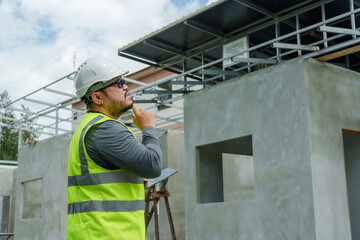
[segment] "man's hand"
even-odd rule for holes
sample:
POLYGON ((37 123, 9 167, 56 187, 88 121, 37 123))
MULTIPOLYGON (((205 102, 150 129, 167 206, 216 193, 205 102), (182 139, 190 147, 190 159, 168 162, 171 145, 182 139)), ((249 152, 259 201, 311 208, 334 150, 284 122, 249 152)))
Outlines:
POLYGON ((134 103, 132 107, 134 114, 132 116, 134 123, 138 129, 142 131, 145 127, 151 126, 155 127, 156 121, 154 115, 142 109, 143 108, 137 109, 137 108, 135 104, 134 103))
POLYGON ((146 188, 148 183, 148 179, 144 178, 143 179, 143 183, 145 188, 146 188))

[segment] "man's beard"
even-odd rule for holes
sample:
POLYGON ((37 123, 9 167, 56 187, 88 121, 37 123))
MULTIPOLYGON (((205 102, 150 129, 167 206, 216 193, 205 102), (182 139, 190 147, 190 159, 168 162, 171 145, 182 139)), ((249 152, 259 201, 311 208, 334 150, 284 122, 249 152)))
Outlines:
POLYGON ((131 105, 126 107, 120 111, 120 115, 121 115, 127 111, 132 108, 133 103, 133 101, 131 105))
MULTIPOLYGON (((133 101, 127 106, 122 106, 120 109, 119 105, 122 104, 114 99, 109 99, 111 100, 110 107, 109 109, 111 114, 114 116, 120 116, 131 108, 132 108, 133 102, 133 101)), ((123 101, 126 102, 126 101, 127 100, 123 101)))

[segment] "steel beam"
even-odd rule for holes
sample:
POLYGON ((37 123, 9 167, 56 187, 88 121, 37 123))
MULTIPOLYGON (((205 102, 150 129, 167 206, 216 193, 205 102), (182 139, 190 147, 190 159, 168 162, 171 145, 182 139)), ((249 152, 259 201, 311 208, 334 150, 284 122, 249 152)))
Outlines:
MULTIPOLYGON (((36 126, 43 128, 41 129, 47 128, 56 130, 56 127, 51 127, 51 125, 37 124, 39 123, 28 122, 27 124, 33 125, 36 126)), ((57 128, 58 130, 63 131, 69 131, 68 129, 58 128, 57 128)))
POLYGON ((219 38, 223 38, 224 37, 224 33, 222 31, 211 26, 206 25, 195 20, 189 19, 190 20, 185 20, 183 23, 186 25, 201 31, 212 35, 219 38))
POLYGON ((75 95, 68 93, 60 91, 53 89, 48 88, 44 88, 45 91, 51 92, 65 96, 71 97, 72 98, 76 98, 76 95, 75 95))
MULTIPOLYGON (((191 85, 189 86, 198 85, 212 85, 216 84, 214 82, 204 81, 169 81, 169 85, 191 85)), ((200 73, 203 74, 205 73, 200 73)))
POLYGON ((318 51, 321 49, 317 46, 302 45, 286 43, 274 42, 276 43, 272 43, 272 47, 275 48, 290 49, 297 50, 314 51, 318 51))
POLYGON ((252 58, 249 58, 237 57, 236 56, 231 58, 233 60, 231 61, 238 62, 253 63, 257 63, 272 64, 276 64, 277 62, 277 60, 271 59, 252 58))
POLYGON ((168 94, 166 95, 171 94, 184 94, 190 92, 188 91, 172 90, 143 90, 142 94, 168 94))
POLYGON ((123 79, 127 82, 133 83, 141 86, 147 86, 150 85, 145 83, 132 79, 127 77, 123 77, 123 79))
POLYGON ((26 98, 23 99, 26 101, 27 101, 35 103, 42 105, 44 105, 52 107, 56 107, 56 104, 52 104, 47 102, 41 101, 35 99, 31 99, 26 97, 26 98))
POLYGON ((10 121, 17 122, 18 120, 14 118, 7 117, 3 116, 0 115, 0 119, 9 120, 10 121))
POLYGON ((133 100, 133 103, 140 103, 138 104, 142 103, 146 103, 144 104, 151 103, 157 103, 157 100, 133 100))
MULTIPOLYGON (((42 134, 53 135, 55 134, 51 134, 44 132, 42 132, 37 129, 30 129, 22 127, 21 126, 21 130, 25 130, 26 131, 39 133, 42 134)), ((5 125, 7 124, 0 123, 0 126, 4 126, 6 127, 13 128, 13 126, 5 125)))
POLYGON ((318 31, 325 32, 330 33, 328 32, 335 33, 343 34, 354 35, 359 36, 360 35, 360 31, 355 29, 351 29, 335 27, 327 26, 323 25, 318 27, 318 31))
POLYGON ((143 40, 143 42, 144 44, 152 47, 157 48, 164 51, 177 55, 183 56, 185 54, 181 51, 180 51, 175 47, 165 43, 161 42, 157 40, 149 39, 145 39, 147 40, 143 40))
MULTIPOLYGON (((355 30, 356 29, 356 25, 355 16, 353 13, 351 16, 351 26, 352 30, 355 30)), ((352 0, 349 1, 350 7, 350 11, 353 11, 354 9, 354 1, 352 0)), ((353 34, 352 37, 355 38, 358 36, 355 34, 353 34)))
POLYGON ((272 18, 276 18, 278 16, 272 12, 269 11, 254 3, 247 0, 232 0, 243 5, 260 13, 272 18))
POLYGON ((156 67, 160 67, 161 66, 157 64, 144 59, 137 56, 133 55, 126 54, 122 52, 118 52, 118 56, 124 57, 134 61, 142 63, 147 65, 156 67))
POLYGON ((198 72, 199 74, 214 75, 232 75, 236 76, 242 74, 236 71, 226 70, 199 70, 198 72))
POLYGON ((158 102, 160 103, 156 104, 156 106, 160 106, 164 105, 169 107, 175 109, 183 111, 183 107, 181 107, 173 104, 158 102))
MULTIPOLYGON (((65 110, 78 113, 84 113, 87 111, 85 109, 83 110, 71 108, 64 107, 61 109, 65 110)), ((82 100, 78 99, 76 99, 79 100, 75 102, 78 102, 82 100)), ((62 107, 57 107, 60 108, 62 107)))
POLYGON ((162 120, 164 120, 168 122, 172 122, 182 124, 184 123, 182 121, 178 121, 174 119, 174 120, 168 117, 164 117, 157 115, 156 117, 162 120))

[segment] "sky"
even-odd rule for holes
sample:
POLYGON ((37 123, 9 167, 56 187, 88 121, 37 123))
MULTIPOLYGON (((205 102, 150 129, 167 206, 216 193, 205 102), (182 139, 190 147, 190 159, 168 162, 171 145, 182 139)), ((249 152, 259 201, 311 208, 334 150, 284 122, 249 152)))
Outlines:
MULTIPOLYGON (((213 0, 71 0, 0 0, 0 93, 7 89, 12 101, 22 97, 74 71, 74 58, 76 67, 89 58, 95 56, 101 56, 111 59, 117 63, 125 70, 133 72, 146 66, 124 58, 117 56, 117 49, 126 45, 214 1, 213 0)), ((72 82, 68 82, 69 87, 73 89, 72 82)))

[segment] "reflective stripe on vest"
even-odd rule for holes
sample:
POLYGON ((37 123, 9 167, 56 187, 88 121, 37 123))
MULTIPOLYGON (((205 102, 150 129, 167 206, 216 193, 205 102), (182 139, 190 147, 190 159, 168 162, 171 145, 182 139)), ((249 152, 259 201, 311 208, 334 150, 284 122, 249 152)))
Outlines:
POLYGON ((133 177, 129 172, 104 172, 106 173, 102 173, 88 174, 82 175, 68 176, 68 187, 73 186, 83 186, 94 185, 110 183, 134 183, 138 184, 143 183, 142 179, 137 177, 133 177))
POLYGON ((133 201, 92 201, 78 202, 72 203, 68 205, 68 214, 82 213, 89 212, 131 212, 135 211, 139 211, 144 209, 144 201, 142 200, 137 200, 133 201))
POLYGON ((89 174, 88 165, 88 163, 84 152, 83 141, 84 135, 86 131, 89 127, 90 126, 97 122, 103 118, 103 116, 98 116, 93 119, 83 128, 80 136, 79 145, 79 155, 81 163, 81 171, 83 175, 85 174, 89 174))

